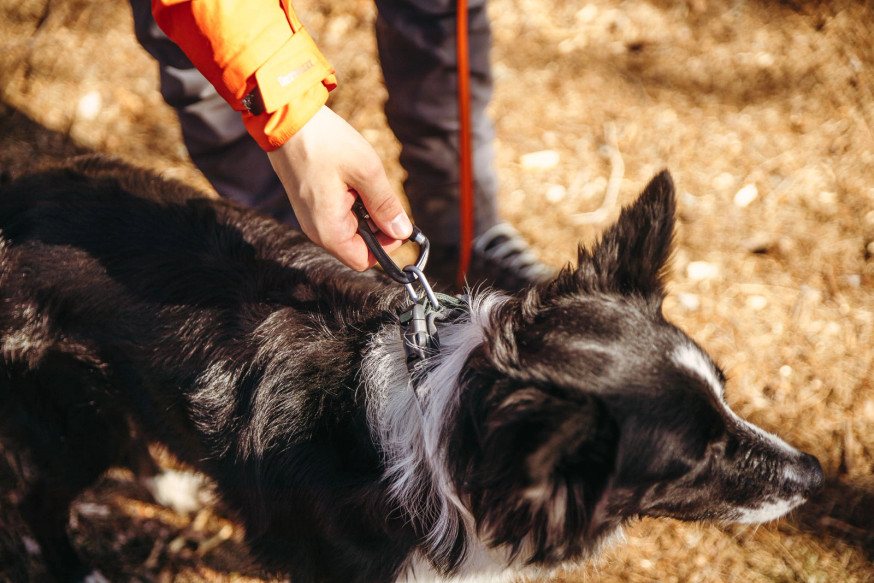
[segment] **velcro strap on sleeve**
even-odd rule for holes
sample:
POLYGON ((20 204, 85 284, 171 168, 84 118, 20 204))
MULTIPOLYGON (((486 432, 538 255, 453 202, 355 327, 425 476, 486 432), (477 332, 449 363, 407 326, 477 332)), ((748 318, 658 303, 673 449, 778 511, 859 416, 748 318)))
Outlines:
POLYGON ((324 83, 330 91, 336 83, 333 69, 318 49, 312 38, 305 29, 301 28, 292 35, 286 43, 263 64, 255 73, 255 79, 263 101, 264 109, 267 113, 272 113, 284 106, 293 102, 314 85, 324 83))

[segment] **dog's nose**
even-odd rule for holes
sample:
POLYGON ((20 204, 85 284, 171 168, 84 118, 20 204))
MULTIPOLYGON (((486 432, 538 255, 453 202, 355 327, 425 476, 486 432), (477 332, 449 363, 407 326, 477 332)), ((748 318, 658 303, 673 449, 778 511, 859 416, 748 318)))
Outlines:
POLYGON ((799 475, 803 493, 807 497, 816 493, 822 488, 824 479, 822 468, 820 463, 815 456, 802 452, 798 464, 799 475))

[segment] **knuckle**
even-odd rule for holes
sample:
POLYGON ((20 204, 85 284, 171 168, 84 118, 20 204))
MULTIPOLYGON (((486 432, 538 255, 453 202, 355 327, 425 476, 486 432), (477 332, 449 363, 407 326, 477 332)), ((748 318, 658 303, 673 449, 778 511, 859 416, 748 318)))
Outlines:
POLYGON ((375 158, 368 157, 366 160, 362 161, 359 171, 361 180, 368 184, 380 183, 381 181, 386 180, 384 168, 379 158, 375 158))
POLYGON ((391 195, 385 196, 375 202, 374 206, 371 210, 372 214, 389 219, 392 219, 398 213, 399 204, 395 197, 391 195))

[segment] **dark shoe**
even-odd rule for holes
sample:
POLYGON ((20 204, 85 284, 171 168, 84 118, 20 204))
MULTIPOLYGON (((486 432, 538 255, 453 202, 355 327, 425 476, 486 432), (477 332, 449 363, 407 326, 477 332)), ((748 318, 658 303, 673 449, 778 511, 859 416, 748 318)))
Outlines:
MULTIPOLYGON (((475 239, 471 256, 471 260, 466 279, 468 287, 473 288, 482 285, 488 285, 512 293, 531 285, 545 281, 555 276, 558 271, 542 263, 519 232, 507 223, 499 223, 475 239)), ((425 272, 432 284, 438 289, 450 291, 458 291, 456 284, 459 249, 456 245, 433 247, 425 272)))

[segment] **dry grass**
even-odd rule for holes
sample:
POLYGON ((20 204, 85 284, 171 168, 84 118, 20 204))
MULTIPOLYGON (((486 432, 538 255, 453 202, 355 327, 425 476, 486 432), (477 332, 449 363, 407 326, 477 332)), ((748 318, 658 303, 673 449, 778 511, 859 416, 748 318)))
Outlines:
MULTIPOLYGON (((643 519, 627 530, 627 540, 581 571, 565 574, 556 581, 874 582, 874 388, 871 380, 874 361, 874 61, 874 7, 864 1, 685 0, 492 0, 497 91, 493 111, 497 124, 503 213, 533 241, 544 258, 558 266, 572 259, 577 241, 590 241, 619 210, 610 205, 605 222, 589 223, 613 175, 621 203, 633 198, 657 169, 671 168, 680 193, 680 223, 668 314, 715 355, 730 376, 728 399, 740 413, 821 459, 829 481, 824 492, 789 519, 753 530, 643 519), (524 155, 545 149, 558 155, 553 167, 532 166, 524 155)), ((203 186, 205 181, 188 164, 173 116, 157 94, 155 66, 134 41, 128 7, 122 0, 0 0, 0 167, 17 173, 29 163, 85 150, 109 152, 203 186)), ((238 531, 218 515, 176 518, 149 506, 122 476, 110 476, 77 513, 76 535, 104 572, 119 580, 240 581, 258 574, 246 568, 238 531)), ((332 105, 377 146, 398 184, 397 148, 380 112, 384 98, 371 31, 374 9, 371 0, 299 0, 295 5, 342 76, 332 105)), ((13 516, 0 514, 10 536, 0 536, 0 565, 9 573, 40 572, 34 557, 26 558, 13 516)))

